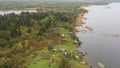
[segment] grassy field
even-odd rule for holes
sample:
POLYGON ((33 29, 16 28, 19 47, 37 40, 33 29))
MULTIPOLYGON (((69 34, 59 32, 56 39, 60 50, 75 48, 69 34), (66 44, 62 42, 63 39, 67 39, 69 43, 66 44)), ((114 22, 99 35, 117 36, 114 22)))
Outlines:
POLYGON ((31 54, 29 57, 33 60, 29 60, 31 61, 29 64, 29 68, 68 68, 69 65, 69 68, 87 68, 87 64, 80 64, 80 62, 86 62, 83 57, 80 57, 77 59, 74 57, 78 55, 78 53, 76 51, 77 46, 78 45, 74 44, 74 40, 70 37, 69 32, 70 31, 64 28, 60 28, 60 35, 63 34, 64 34, 63 40, 66 41, 62 44, 58 45, 51 46, 53 45, 49 46, 47 46, 43 49, 34 53, 35 54, 31 54), (71 57, 72 56, 69 61, 65 57, 60 51, 60 49, 65 49, 67 53, 68 52, 71 53, 71 57), (50 48, 55 49, 55 50, 54 52, 49 49, 50 48))

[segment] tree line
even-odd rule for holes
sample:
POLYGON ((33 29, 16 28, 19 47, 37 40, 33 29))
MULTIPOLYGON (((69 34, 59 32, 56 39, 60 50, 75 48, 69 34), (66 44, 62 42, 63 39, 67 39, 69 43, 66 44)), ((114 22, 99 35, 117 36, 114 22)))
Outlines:
POLYGON ((82 9, 78 10, 80 11, 75 10, 74 12, 43 12, 39 12, 35 13, 31 12, 23 12, 20 14, 19 15, 14 13, 8 14, 0 15, 0 68, 26 68, 24 64, 25 60, 23 57, 24 54, 24 57, 28 55, 29 53, 30 52, 26 49, 30 48, 32 51, 32 47, 29 47, 29 43, 28 45, 25 40, 34 39, 37 41, 41 39, 41 38, 46 36, 44 35, 50 33, 55 34, 54 29, 54 28, 59 27, 64 27, 70 29, 68 30, 72 30, 74 23, 76 16, 77 18, 78 13, 82 11, 82 12, 86 12, 86 10, 82 9))

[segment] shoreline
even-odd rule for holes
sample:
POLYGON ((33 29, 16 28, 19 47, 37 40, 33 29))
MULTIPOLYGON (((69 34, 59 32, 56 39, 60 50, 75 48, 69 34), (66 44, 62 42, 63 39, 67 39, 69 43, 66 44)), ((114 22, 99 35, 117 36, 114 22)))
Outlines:
MULTIPOLYGON (((74 31, 76 32, 74 33, 78 33, 82 31, 83 30, 81 30, 75 27, 83 26, 85 23, 83 21, 84 18, 85 20, 84 15, 88 13, 83 13, 85 14, 79 14, 77 18, 76 18, 74 31)), ((93 66, 89 61, 86 56, 88 54, 84 54, 86 55, 82 57, 84 58, 86 65, 87 63, 87 67, 92 68, 93 68, 93 66)), ((84 52, 80 50, 82 49, 80 49, 82 45, 81 45, 76 49, 79 51, 83 53, 84 52)), ((81 7, 81 8, 85 9, 82 7, 81 7)), ((76 36, 78 37, 77 34, 76 36)), ((87 7, 88 7, 88 6, 87 5, 87 7)), ((87 28, 86 27, 86 29, 87 29, 87 28)), ((89 29, 88 28, 88 30, 89 30, 89 29)), ((87 52, 86 51, 86 53, 87 53, 87 52)))
POLYGON ((81 14, 79 14, 75 21, 75 26, 74 31, 76 32, 78 32, 82 31, 76 28, 78 26, 83 26, 81 25, 86 24, 82 21, 83 17, 81 14))

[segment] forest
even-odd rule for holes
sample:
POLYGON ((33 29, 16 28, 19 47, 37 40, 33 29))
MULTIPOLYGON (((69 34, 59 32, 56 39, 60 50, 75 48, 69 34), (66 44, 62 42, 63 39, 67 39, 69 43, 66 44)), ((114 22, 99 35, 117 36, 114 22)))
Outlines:
POLYGON ((29 0, 19 0, 21 1, 17 0, 18 1, 14 0, 13 1, 11 0, 8 0, 4 1, 0 1, 0 10, 25 10, 29 8, 41 8, 48 7, 52 8, 57 7, 57 8, 61 7, 65 8, 63 7, 77 7, 75 6, 79 7, 83 5, 99 4, 106 4, 110 2, 106 1, 80 1, 74 0, 76 1, 71 0, 73 1, 68 0, 66 1, 67 0, 62 1, 64 0, 59 1, 53 0, 55 1, 51 0, 50 1, 48 0, 43 0, 45 1, 39 0, 33 0, 35 1, 29 0))
MULTIPOLYGON (((41 11, 41 8, 37 13, 31 12, 23 12, 20 14, 13 14, 15 13, 0 15, 0 68, 28 68, 28 67, 30 60, 28 57, 32 54, 33 54, 37 51, 41 50, 45 47, 50 45, 54 45, 63 44, 63 42, 64 41, 60 34, 60 32, 55 29, 59 28, 63 28, 68 30, 72 32, 73 32, 74 28, 74 24, 75 20, 79 13, 83 13, 83 14, 88 11, 83 9, 78 9, 74 8, 74 10, 71 9, 63 11, 41 11), (49 40, 52 40, 51 44, 50 42, 49 44, 49 40), (62 41, 62 42, 58 42, 61 41, 62 41)), ((72 38, 75 39, 75 34, 73 34, 72 38)))

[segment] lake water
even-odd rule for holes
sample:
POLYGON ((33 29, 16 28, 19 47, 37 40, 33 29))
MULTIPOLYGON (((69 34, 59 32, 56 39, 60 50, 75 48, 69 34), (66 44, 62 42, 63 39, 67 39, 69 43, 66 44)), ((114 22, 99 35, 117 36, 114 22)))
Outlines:
POLYGON ((89 61, 94 67, 95 68, 99 68, 97 64, 99 62, 104 64, 105 66, 105 68, 120 68, 120 3, 111 3, 107 5, 94 5, 87 7, 85 7, 89 12, 83 17, 87 18, 82 20, 87 24, 85 24, 82 26, 76 27, 79 29, 86 30, 78 33, 77 34, 77 35, 83 43, 82 46, 82 50, 88 52, 88 55, 86 57, 89 61), (92 27, 93 31, 90 31, 84 27, 87 26, 92 27))
POLYGON ((38 12, 35 10, 14 10, 2 11, 1 9, 0 13, 1 15, 8 14, 12 13, 19 14, 22 12, 38 12))

